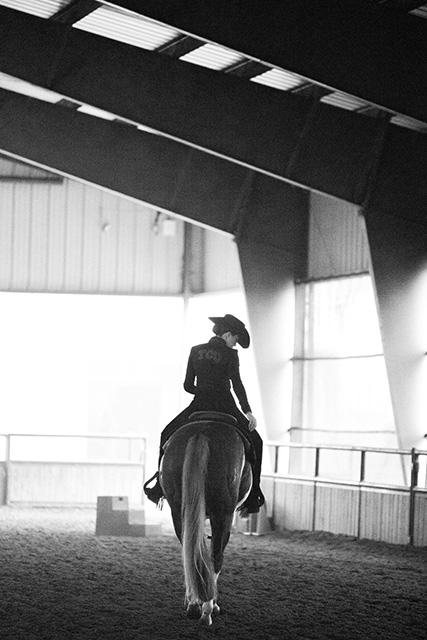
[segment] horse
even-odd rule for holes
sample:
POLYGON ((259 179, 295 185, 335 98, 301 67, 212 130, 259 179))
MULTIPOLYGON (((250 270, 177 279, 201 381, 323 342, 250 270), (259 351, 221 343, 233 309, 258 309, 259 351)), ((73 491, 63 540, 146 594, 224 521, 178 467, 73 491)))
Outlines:
POLYGON ((160 469, 160 481, 167 501, 170 507, 175 533, 181 544, 185 584, 185 597, 188 618, 199 618, 199 625, 211 626, 213 613, 220 613, 217 601, 217 580, 223 564, 224 551, 229 541, 234 513, 247 497, 252 485, 252 469, 246 455, 248 444, 235 426, 237 422, 235 418, 227 414, 210 412, 198 412, 191 415, 188 422, 177 430, 166 443, 160 469), (207 519, 210 521, 210 536, 206 536, 205 529, 207 519), (210 537, 210 548, 207 541, 210 537))

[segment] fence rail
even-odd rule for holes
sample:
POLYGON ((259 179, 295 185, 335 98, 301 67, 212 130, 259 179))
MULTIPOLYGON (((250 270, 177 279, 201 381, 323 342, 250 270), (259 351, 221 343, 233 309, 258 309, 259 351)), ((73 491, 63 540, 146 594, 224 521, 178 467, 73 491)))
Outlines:
POLYGON ((146 438, 137 434, 84 434, 14 433, 12 434, 0 434, 0 504, 22 503, 59 505, 66 504, 96 504, 97 495, 108 495, 125 493, 140 503, 146 463, 146 438))
POLYGON ((272 452, 272 473, 263 473, 263 481, 267 488, 270 514, 277 528, 324 530, 362 537, 371 537, 391 542, 427 545, 427 492, 426 483, 427 451, 414 449, 406 450, 366 447, 267 442, 264 446, 272 452), (385 456, 401 456, 401 483, 368 480, 366 473, 367 454, 381 454, 385 456), (350 452, 359 457, 357 479, 344 479, 320 473, 322 456, 329 452, 350 452), (309 460, 298 458, 300 470, 295 470, 295 463, 292 459, 292 452, 308 450, 313 454, 309 460), (420 460, 424 471, 423 480, 420 472, 420 460), (287 455, 283 464, 283 450, 287 455))
MULTIPOLYGON (((427 491, 426 484, 427 450, 401 450, 378 448, 267 442, 264 447, 271 452, 272 472, 263 474, 263 486, 267 499, 268 515, 272 517, 276 529, 320 530, 395 543, 427 546, 427 491), (367 457, 377 454, 399 460, 399 465, 392 466, 401 480, 390 482, 371 480, 367 471, 367 457), (352 467, 353 478, 333 477, 337 472, 330 455, 332 451, 335 455, 352 453, 358 461, 352 467), (326 471, 321 472, 325 457, 328 463, 326 471)), ((20 434, 0 434, 0 505, 22 503, 51 505, 78 504, 96 504, 97 495, 128 495, 131 502, 141 502, 146 460, 146 438, 136 434, 20 434), (58 447, 49 456, 44 448, 45 439, 67 445, 58 447), (67 439, 78 446, 69 446, 67 439)))

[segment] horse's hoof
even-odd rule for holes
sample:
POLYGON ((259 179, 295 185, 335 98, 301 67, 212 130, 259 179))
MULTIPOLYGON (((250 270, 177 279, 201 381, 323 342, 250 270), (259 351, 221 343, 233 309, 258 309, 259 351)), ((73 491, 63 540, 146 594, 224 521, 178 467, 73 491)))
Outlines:
POLYGON ((215 603, 213 606, 213 614, 220 614, 220 610, 221 612, 219 605, 215 603))
POLYGON ((201 615, 201 608, 199 604, 195 603, 187 605, 187 617, 191 619, 199 619, 201 615))
POLYGON ((208 626, 212 625, 212 620, 211 615, 202 614, 202 615, 199 620, 199 625, 208 627, 208 626))

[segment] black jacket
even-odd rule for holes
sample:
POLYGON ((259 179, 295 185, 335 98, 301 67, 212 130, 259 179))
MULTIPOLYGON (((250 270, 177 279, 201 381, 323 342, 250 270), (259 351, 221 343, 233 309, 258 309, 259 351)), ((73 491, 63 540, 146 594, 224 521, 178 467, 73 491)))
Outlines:
POLYGON ((262 440, 256 430, 250 432, 248 428, 248 420, 244 414, 251 411, 244 386, 240 377, 238 351, 228 347, 222 338, 213 337, 209 342, 192 347, 190 352, 184 384, 184 389, 189 393, 194 394, 194 398, 188 407, 172 420, 162 431, 160 447, 162 456, 163 446, 168 439, 179 427, 188 422, 191 414, 200 411, 215 411, 229 414, 235 417, 237 421, 237 427, 249 438, 253 445, 249 454, 250 463, 256 466, 256 473, 259 478, 262 456, 262 440), (243 412, 239 411, 230 388, 230 381, 238 399, 243 412))
POLYGON ((238 351, 228 347, 223 339, 218 337, 213 337, 206 343, 191 347, 184 384, 184 389, 189 393, 202 396, 206 395, 215 396, 228 404, 231 395, 230 388, 230 382, 239 401, 242 410, 245 414, 251 410, 243 383, 240 377, 238 351))

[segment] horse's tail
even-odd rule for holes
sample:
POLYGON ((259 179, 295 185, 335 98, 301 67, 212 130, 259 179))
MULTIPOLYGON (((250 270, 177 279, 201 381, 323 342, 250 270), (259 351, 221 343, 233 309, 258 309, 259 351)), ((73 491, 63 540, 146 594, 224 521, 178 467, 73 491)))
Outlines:
POLYGON ((216 598, 216 581, 211 554, 206 541, 205 530, 206 511, 205 492, 205 484, 209 454, 209 444, 206 435, 198 434, 191 437, 187 445, 183 467, 182 484, 182 549, 187 601, 192 603, 197 602, 202 603, 216 598))

